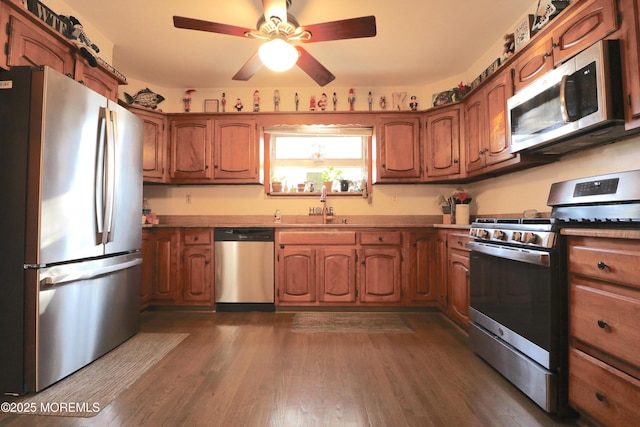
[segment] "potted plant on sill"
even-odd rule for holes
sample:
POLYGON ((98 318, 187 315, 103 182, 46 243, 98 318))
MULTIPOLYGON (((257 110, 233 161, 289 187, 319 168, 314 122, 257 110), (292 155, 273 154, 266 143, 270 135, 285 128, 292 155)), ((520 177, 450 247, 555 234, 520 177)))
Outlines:
POLYGON ((342 176, 343 172, 339 169, 332 166, 327 166, 322 172, 322 178, 324 185, 327 189, 328 192, 332 191, 334 181, 339 180, 342 176))
POLYGON ((271 183, 271 191, 274 192, 283 192, 283 187, 284 183, 286 180, 286 176, 280 175, 276 176, 272 176, 271 183))

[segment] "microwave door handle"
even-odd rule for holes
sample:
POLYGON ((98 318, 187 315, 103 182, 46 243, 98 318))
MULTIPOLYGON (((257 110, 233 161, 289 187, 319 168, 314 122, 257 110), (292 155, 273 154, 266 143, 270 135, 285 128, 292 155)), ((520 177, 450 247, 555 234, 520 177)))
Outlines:
POLYGON ((560 105, 562 116, 566 124, 571 121, 571 117, 569 115, 566 102, 566 91, 567 83, 569 76, 567 75, 563 75, 560 85, 560 105))

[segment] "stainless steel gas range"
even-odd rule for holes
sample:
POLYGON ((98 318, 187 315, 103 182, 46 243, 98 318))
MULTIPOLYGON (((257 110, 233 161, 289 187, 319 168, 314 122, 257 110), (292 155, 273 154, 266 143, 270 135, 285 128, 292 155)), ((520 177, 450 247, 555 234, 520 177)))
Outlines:
POLYGON ((568 404, 567 352, 568 346, 568 312, 566 267, 567 263, 566 246, 560 230, 564 227, 616 228, 640 228, 640 170, 636 170, 567 181, 552 184, 547 203, 552 209, 550 218, 480 218, 472 224, 470 233, 474 240, 467 245, 471 251, 470 270, 470 322, 469 335, 471 349, 508 379, 547 412, 565 415, 573 413, 568 404))

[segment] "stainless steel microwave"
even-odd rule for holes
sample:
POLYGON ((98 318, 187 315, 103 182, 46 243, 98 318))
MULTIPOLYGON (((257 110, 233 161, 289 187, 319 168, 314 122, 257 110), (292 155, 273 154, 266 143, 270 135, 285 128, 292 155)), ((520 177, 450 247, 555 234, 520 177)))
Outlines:
POLYGON ((618 40, 603 40, 593 45, 535 81, 518 92, 507 101, 510 151, 527 153, 559 155, 618 139, 625 135, 620 53, 618 40))

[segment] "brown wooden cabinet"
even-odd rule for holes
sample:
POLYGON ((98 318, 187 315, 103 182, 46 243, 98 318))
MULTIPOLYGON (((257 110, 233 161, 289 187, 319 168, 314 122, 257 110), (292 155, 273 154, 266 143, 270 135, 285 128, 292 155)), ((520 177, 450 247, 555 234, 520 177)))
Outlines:
POLYGON ((637 326, 640 322, 640 230, 606 230, 564 229, 563 234, 568 234, 569 320, 570 350, 569 361, 569 403, 584 417, 605 425, 633 425, 640 417, 640 331, 637 326))
POLYGON ((376 178, 377 182, 417 182, 422 178, 421 163, 421 116, 410 114, 381 115, 377 122, 377 141, 376 178))
POLYGON ((142 265, 141 274, 140 303, 141 310, 145 309, 149 306, 152 299, 152 285, 155 275, 155 265, 153 261, 154 257, 154 233, 146 229, 142 229, 141 248, 141 253, 143 261, 142 265))
POLYGON ((617 29, 617 15, 616 0, 581 0, 575 2, 545 28, 541 29, 542 33, 536 37, 530 46, 526 46, 510 66, 513 70, 514 79, 513 83, 516 91, 520 89, 559 65, 569 58, 612 33, 617 29))
POLYGON ((461 144, 461 104, 457 104, 432 111, 426 113, 425 162, 426 180, 458 177, 462 173, 461 164, 461 152, 460 148, 461 144))
POLYGON ((280 230, 276 232, 276 285, 277 305, 349 305, 372 304, 398 304, 402 302, 402 232, 396 230, 390 231, 361 231, 339 229, 328 231, 302 231, 280 230))
POLYGON ((151 248, 143 248, 143 254, 149 254, 150 258, 148 261, 143 258, 143 271, 147 270, 146 262, 150 262, 153 267, 150 273, 151 277, 151 305, 173 305, 177 303, 179 298, 180 285, 179 281, 180 261, 180 229, 166 228, 152 230, 149 235, 149 241, 142 244, 150 244, 151 248))
POLYGON ((213 228, 190 228, 183 231, 182 261, 182 281, 181 285, 182 295, 182 303, 185 305, 200 305, 211 306, 214 302, 214 297, 213 293, 214 287, 213 279, 214 275, 213 250, 213 228))
POLYGON ((466 166, 467 173, 475 173, 480 172, 492 166, 510 159, 517 158, 515 154, 510 153, 509 148, 507 109, 507 99, 513 95, 511 79, 508 73, 503 72, 496 75, 476 93, 465 102, 466 166))
POLYGON ((214 162, 213 178, 216 183, 260 183, 260 146, 257 134, 257 125, 255 119, 249 118, 237 119, 216 119, 214 123, 214 148, 213 152, 214 162))
POLYGON ((143 182, 167 182, 169 178, 169 169, 168 165, 169 153, 167 137, 167 116, 163 113, 131 106, 128 108, 143 120, 143 182))
POLYGON ((0 62, 0 67, 7 68, 14 66, 47 66, 78 81, 93 90, 116 102, 118 98, 118 85, 126 83, 123 79, 100 65, 93 67, 80 55, 75 45, 68 39, 25 9, 14 3, 3 1, 0 5, 0 26, 3 30, 0 36, 5 55, 0 62))
POLYGON ((471 240, 467 230, 450 229, 438 231, 436 242, 436 267, 438 271, 436 275, 440 282, 436 284, 438 290, 437 300, 439 308, 449 317, 461 326, 467 328, 469 321, 469 251, 465 244, 471 240))
POLYGON ((428 230, 411 231, 408 233, 409 249, 409 261, 402 266, 407 266, 407 272, 408 277, 407 281, 405 302, 408 304, 431 305, 435 305, 437 301, 438 287, 437 239, 437 234, 434 229, 428 230))
POLYGON ((640 127, 640 7, 637 0, 619 0, 618 5, 619 9, 620 29, 610 36, 610 38, 622 40, 621 47, 624 99, 626 100, 625 105, 625 126, 628 130, 640 127))
POLYGON ((213 176, 212 160, 213 142, 213 119, 206 116, 181 116, 169 117, 170 133, 171 137, 170 142, 171 153, 170 168, 170 178, 173 183, 211 183, 213 176))

